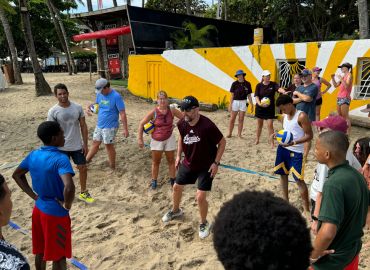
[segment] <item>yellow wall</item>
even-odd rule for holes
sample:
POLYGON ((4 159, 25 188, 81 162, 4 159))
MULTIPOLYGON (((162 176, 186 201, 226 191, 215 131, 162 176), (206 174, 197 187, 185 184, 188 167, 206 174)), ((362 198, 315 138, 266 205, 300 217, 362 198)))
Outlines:
MULTIPOLYGON (((178 50, 166 51, 161 55, 129 55, 129 77, 128 88, 134 94, 142 97, 156 99, 156 94, 159 89, 165 90, 170 97, 181 98, 187 95, 195 95, 201 102, 219 104, 224 98, 228 101, 230 96, 229 88, 233 80, 235 71, 242 68, 247 74, 246 79, 252 83, 253 92, 256 85, 261 79, 260 73, 267 68, 272 74, 272 80, 277 80, 278 70, 276 60, 281 59, 306 59, 307 69, 318 65, 324 69, 321 76, 330 81, 330 75, 337 71, 337 66, 344 62, 348 61, 352 63, 354 67, 353 74, 355 86, 357 82, 357 59, 370 56, 370 40, 355 41, 347 40, 348 41, 278 44, 269 44, 227 48, 206 48, 190 50, 178 50)), ((326 116, 331 112, 336 110, 336 97, 338 90, 333 88, 331 92, 323 95, 322 117, 326 116)), ((351 103, 351 110, 368 104, 370 100, 356 100, 351 103)))

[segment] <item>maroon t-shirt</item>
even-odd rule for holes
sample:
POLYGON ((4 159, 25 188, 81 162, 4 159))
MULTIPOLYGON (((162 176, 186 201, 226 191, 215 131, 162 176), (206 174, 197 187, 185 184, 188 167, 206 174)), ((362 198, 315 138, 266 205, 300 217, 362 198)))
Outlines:
POLYGON ((232 93, 234 93, 234 100, 246 100, 249 94, 253 93, 252 92, 251 84, 247 81, 240 82, 238 81, 234 81, 231 86, 230 91, 232 93))
POLYGON ((177 124, 182 140, 182 146, 185 157, 183 161, 184 165, 194 171, 208 170, 212 164, 215 160, 217 152, 217 145, 223 137, 223 135, 217 127, 211 120, 201 114, 199 120, 195 126, 190 126, 184 119, 180 120, 177 124))

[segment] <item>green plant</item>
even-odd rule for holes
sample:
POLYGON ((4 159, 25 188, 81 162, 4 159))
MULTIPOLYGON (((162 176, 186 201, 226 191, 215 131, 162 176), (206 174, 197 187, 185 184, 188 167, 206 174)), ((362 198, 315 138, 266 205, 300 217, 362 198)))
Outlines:
POLYGON ((218 105, 217 103, 218 109, 225 110, 228 108, 228 102, 226 98, 226 95, 225 95, 222 100, 222 102, 219 97, 218 99, 218 105))
POLYGON ((184 22, 183 24, 184 30, 179 30, 175 32, 171 35, 175 42, 176 48, 181 49, 190 49, 196 47, 211 47, 215 44, 209 39, 211 35, 218 32, 217 28, 212 25, 208 25, 198 29, 196 25, 190 22, 184 22))
POLYGON ((96 53, 87 51, 86 52, 78 51, 80 52, 76 52, 72 53, 73 58, 76 59, 88 59, 92 60, 96 59, 97 55, 96 53))

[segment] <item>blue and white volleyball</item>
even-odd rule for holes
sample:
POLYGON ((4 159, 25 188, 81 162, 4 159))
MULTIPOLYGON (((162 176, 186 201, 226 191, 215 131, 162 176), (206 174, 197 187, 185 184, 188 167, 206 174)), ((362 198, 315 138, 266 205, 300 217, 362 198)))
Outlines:
POLYGON ((97 114, 99 110, 99 104, 95 103, 97 104, 94 104, 90 105, 89 109, 90 109, 91 112, 97 114))
POLYGON ((281 130, 277 132, 276 137, 277 141, 282 144, 287 144, 293 141, 293 134, 289 131, 285 130, 281 130))
POLYGON ((154 130, 155 127, 153 121, 149 121, 148 123, 144 124, 144 125, 143 129, 146 134, 151 134, 154 130))

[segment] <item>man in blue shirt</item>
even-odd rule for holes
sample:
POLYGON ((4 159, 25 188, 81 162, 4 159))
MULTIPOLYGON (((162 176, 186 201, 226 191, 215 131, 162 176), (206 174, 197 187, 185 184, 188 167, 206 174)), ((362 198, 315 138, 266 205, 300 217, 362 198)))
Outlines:
MULTIPOLYGON (((308 69, 304 69, 300 75, 302 79, 303 85, 297 87, 296 91, 293 92, 293 103, 296 104, 296 109, 305 112, 308 116, 310 122, 315 121, 316 115, 316 99, 319 90, 316 85, 312 81, 312 72, 308 69)), ((304 164, 307 159, 308 154, 311 148, 311 141, 305 143, 304 156, 304 164)))
POLYGON ((303 85, 298 86, 296 90, 293 94, 294 97, 293 100, 296 105, 297 110, 299 110, 305 112, 308 116, 311 122, 316 120, 315 119, 316 115, 315 114, 316 107, 315 106, 316 98, 318 94, 318 89, 316 85, 312 82, 312 72, 308 69, 304 69, 301 74, 303 85))
MULTIPOLYGON (((109 165, 113 172, 115 169, 115 162, 116 154, 114 146, 115 138, 119 125, 119 115, 124 126, 123 132, 124 138, 129 136, 127 119, 124 101, 119 93, 110 87, 110 83, 104 78, 99 78, 96 82, 95 86, 96 90, 96 99, 95 104, 98 104, 98 120, 93 136, 93 144, 86 157, 87 162, 90 162, 97 152, 98 152, 100 144, 103 142, 108 153, 109 165)), ((87 109, 87 114, 91 116, 90 105, 87 109)))
POLYGON ((33 252, 36 256, 35 263, 36 269, 46 269, 46 261, 53 261, 53 269, 66 269, 66 258, 70 258, 72 254, 71 235, 71 222, 69 213, 75 194, 75 187, 73 181, 74 172, 68 157, 57 148, 63 146, 65 141, 63 131, 58 123, 53 121, 47 121, 40 124, 37 131, 38 136, 45 145, 40 148, 33 151, 23 160, 13 174, 13 178, 22 190, 36 202, 32 214, 32 242, 33 252), (32 189, 27 180, 26 175, 29 171, 32 179, 32 189))

